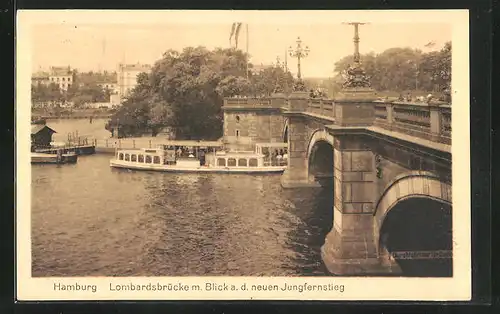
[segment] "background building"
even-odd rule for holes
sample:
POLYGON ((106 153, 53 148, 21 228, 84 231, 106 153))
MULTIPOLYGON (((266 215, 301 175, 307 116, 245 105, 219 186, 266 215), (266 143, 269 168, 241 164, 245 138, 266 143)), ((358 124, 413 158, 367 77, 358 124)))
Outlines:
POLYGON ((66 91, 74 82, 74 71, 72 71, 70 66, 66 66, 68 67, 52 67, 50 68, 49 77, 49 83, 54 83, 60 86, 60 90, 66 91))
POLYGON ((151 65, 136 63, 138 64, 119 64, 118 69, 118 93, 121 99, 125 99, 128 95, 137 84, 137 75, 144 72, 148 74, 151 69, 151 65))
POLYGON ((32 84, 33 85, 39 85, 41 84, 45 85, 49 85, 50 81, 50 78, 49 73, 40 71, 33 74, 31 78, 32 84))
POLYGON ((112 94, 119 93, 119 89, 118 84, 117 82, 100 82, 96 84, 101 87, 104 90, 108 89, 111 93, 112 94))

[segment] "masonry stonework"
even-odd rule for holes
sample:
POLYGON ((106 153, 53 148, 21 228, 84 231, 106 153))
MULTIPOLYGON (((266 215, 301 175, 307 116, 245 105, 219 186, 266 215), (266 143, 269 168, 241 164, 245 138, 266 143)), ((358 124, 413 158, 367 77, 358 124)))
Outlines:
POLYGON ((284 117, 279 112, 262 110, 224 110, 224 138, 227 144, 237 147, 252 150, 255 143, 279 142, 283 142, 284 117))
MULTIPOLYGON (((331 273, 340 275, 399 274, 401 270, 386 248, 380 245, 380 229, 387 213, 399 199, 413 194, 440 200, 451 204, 451 153, 445 148, 437 148, 374 130, 375 122, 375 104, 373 100, 373 91, 369 89, 350 89, 343 92, 335 101, 335 115, 323 116, 311 111, 307 93, 293 92, 287 99, 277 98, 265 103, 271 107, 264 109, 247 108, 243 110, 235 108, 224 111, 224 135, 227 141, 235 144, 265 142, 283 142, 285 118, 287 122, 288 165, 281 178, 282 186, 287 188, 320 186, 312 175, 315 171, 309 163, 321 163, 324 167, 328 159, 332 157, 333 195, 333 227, 326 237, 322 250, 323 261, 331 273), (321 145, 324 158, 317 158, 315 144, 319 141, 331 143, 331 154, 324 149, 328 146, 321 145), (416 171, 417 175, 404 176, 416 171)), ((441 123, 434 123, 440 116, 430 113, 434 127, 430 129, 433 135, 440 136, 441 123)), ((232 105, 236 106, 240 103, 233 100, 232 105)), ((387 116, 392 119, 390 111, 387 116)))

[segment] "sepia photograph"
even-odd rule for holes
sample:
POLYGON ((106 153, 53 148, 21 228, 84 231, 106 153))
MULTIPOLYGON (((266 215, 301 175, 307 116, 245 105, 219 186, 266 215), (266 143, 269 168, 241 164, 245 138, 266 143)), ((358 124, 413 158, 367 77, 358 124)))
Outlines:
POLYGON ((176 298, 204 297, 225 299, 224 292, 233 298, 334 299, 349 291, 349 299, 372 299, 362 286, 377 294, 377 280, 384 280, 404 298, 406 283, 418 287, 419 280, 437 280, 420 286, 440 294, 448 286, 450 295, 470 296, 470 224, 468 196, 455 186, 468 187, 470 179, 456 166, 468 167, 468 78, 468 40, 466 11, 374 12, 307 12, 292 19, 289 12, 176 11, 134 12, 75 11, 22 12, 18 19, 18 39, 17 118, 18 145, 26 152, 18 163, 18 190, 24 189, 25 200, 18 203, 18 261, 26 284, 17 289, 27 289, 31 279, 46 283, 44 291, 25 293, 30 298, 119 298, 119 292, 133 299, 133 294, 176 293, 176 298), (31 133, 27 144, 28 122, 31 133))

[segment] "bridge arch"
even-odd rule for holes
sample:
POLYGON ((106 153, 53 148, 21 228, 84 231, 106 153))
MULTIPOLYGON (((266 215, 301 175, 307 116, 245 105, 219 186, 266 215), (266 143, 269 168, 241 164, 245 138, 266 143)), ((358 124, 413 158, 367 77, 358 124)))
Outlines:
POLYGON ((288 118, 285 118, 282 132, 282 136, 283 142, 288 143, 288 141, 289 123, 288 118))
POLYGON ((391 261, 396 261, 403 271, 409 275, 420 276, 434 272, 436 276, 449 276, 452 271, 452 259, 447 257, 435 259, 431 257, 422 259, 410 256, 418 256, 423 253, 428 254, 444 254, 452 251, 452 215, 451 184, 445 182, 438 176, 432 173, 423 171, 412 171, 398 176, 391 181, 384 190, 375 207, 374 218, 374 234, 379 256, 390 256, 391 261))
POLYGON ((334 157, 333 146, 334 140, 333 136, 323 129, 317 129, 311 135, 308 144, 306 159, 306 163, 307 173, 309 177, 314 177, 314 179, 318 179, 320 177, 333 177, 333 169, 334 157))
POLYGON ((451 205, 451 184, 444 182, 436 175, 430 172, 424 171, 413 171, 401 174, 395 177, 387 186, 376 204, 374 213, 376 226, 380 229, 385 218, 390 211, 398 202, 411 197, 424 197, 437 200, 451 205))
POLYGON ((308 148, 306 158, 309 159, 311 152, 313 148, 317 142, 322 141, 326 142, 332 146, 333 147, 334 140, 333 135, 329 134, 326 130, 322 129, 317 129, 319 130, 316 130, 312 133, 308 142, 308 148))

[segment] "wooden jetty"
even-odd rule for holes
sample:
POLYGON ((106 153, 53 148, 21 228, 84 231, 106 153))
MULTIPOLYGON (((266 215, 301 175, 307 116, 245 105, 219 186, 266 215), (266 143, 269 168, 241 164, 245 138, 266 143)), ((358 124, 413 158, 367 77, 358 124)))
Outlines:
POLYGON ((38 153, 53 154, 57 154, 57 151, 61 150, 64 154, 73 153, 77 155, 88 155, 95 154, 95 145, 70 145, 61 147, 46 148, 36 149, 35 152, 38 153))
POLYGON ((74 153, 64 153, 60 152, 55 154, 41 153, 36 153, 38 152, 31 153, 31 164, 63 164, 76 163, 78 158, 78 155, 74 153))

